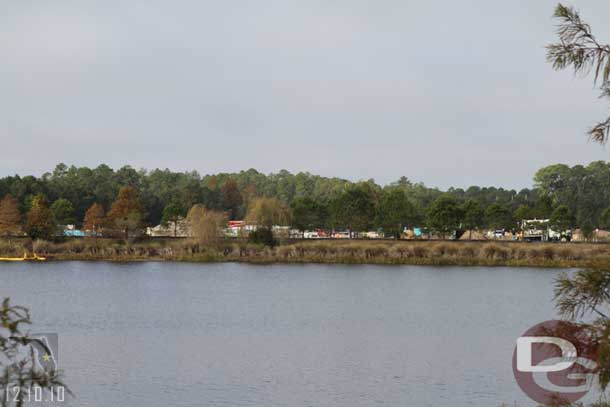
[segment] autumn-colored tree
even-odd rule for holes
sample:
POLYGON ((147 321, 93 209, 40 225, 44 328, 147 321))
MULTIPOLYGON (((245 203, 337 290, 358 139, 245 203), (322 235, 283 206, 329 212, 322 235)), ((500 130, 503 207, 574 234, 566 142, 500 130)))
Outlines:
POLYGON ((94 203, 87 211, 84 218, 83 223, 83 229, 86 231, 90 231, 93 236, 97 236, 101 231, 103 226, 106 221, 105 213, 102 205, 98 203, 94 203))
POLYGON ((206 186, 211 190, 216 190, 218 187, 218 180, 217 176, 213 175, 211 175, 206 181, 206 186))
POLYGON ((226 226, 227 218, 226 214, 218 211, 209 210, 200 204, 195 204, 189 211, 187 217, 187 222, 190 228, 192 236, 205 246, 210 247, 218 247, 222 240, 222 229, 226 226))
POLYGON ((137 192, 132 186, 125 186, 120 189, 117 199, 113 203, 108 215, 109 220, 116 229, 121 231, 125 238, 128 239, 131 231, 132 235, 141 225, 142 215, 142 211, 137 192))
POLYGON ((243 200, 242 204, 245 208, 249 207, 251 202, 258 196, 258 192, 256 186, 252 184, 248 184, 244 189, 242 193, 242 196, 243 200))
POLYGON ((276 198, 262 197, 253 199, 249 206, 246 218, 247 223, 270 229, 274 225, 288 225, 290 221, 290 209, 276 198))
POLYGON ((56 231, 56 226, 54 220, 53 214, 48 205, 47 199, 42 194, 35 196, 32 200, 31 207, 27 215, 26 232, 33 239, 41 239, 48 240, 52 238, 56 231))
POLYGON ((17 200, 8 194, 0 201, 0 236, 11 236, 21 232, 21 215, 18 208, 18 204, 17 200))

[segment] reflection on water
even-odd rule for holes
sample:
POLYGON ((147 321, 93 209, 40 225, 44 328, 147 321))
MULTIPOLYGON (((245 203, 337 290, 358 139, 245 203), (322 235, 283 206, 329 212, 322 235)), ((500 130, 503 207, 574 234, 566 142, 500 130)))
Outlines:
POLYGON ((514 382, 510 368, 515 338, 531 325, 555 317, 552 302, 552 283, 557 271, 534 269, 385 266, 295 265, 258 266, 235 264, 186 264, 152 263, 122 264, 69 262, 65 263, 0 265, 0 297, 11 296, 14 302, 32 307, 36 331, 60 333, 60 364, 79 399, 68 405, 89 406, 373 406, 497 406, 502 402, 530 405, 514 382))

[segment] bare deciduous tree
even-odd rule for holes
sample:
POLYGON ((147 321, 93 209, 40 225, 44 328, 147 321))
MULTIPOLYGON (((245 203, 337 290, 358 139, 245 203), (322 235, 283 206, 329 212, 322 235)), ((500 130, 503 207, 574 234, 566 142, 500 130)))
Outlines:
POLYGON ((223 239, 222 230, 226 225, 227 219, 227 215, 222 212, 207 209, 202 205, 196 203, 189 211, 187 218, 187 222, 190 228, 192 236, 199 241, 198 242, 207 247, 218 247, 223 239))

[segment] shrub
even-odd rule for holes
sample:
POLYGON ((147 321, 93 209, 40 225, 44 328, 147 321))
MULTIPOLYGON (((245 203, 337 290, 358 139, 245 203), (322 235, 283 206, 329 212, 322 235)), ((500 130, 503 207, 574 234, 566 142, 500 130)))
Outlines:
POLYGON ((475 257, 475 250, 472 246, 468 245, 468 246, 463 247, 461 251, 461 255, 464 257, 471 258, 475 257))
POLYGON ((504 248, 500 247, 498 247, 495 254, 495 258, 501 260, 507 260, 509 256, 509 251, 504 248))
POLYGON ((424 258, 427 257, 428 253, 428 249, 425 247, 419 245, 415 245, 417 246, 414 246, 412 252, 414 257, 420 258, 424 258))
POLYGON ((527 250, 525 248, 519 247, 515 252, 513 256, 518 260, 523 260, 527 258, 528 254, 527 250))
POLYGON ((272 231, 267 228, 259 228, 249 234, 248 241, 251 243, 256 245, 257 244, 272 247, 276 246, 277 242, 273 235, 272 231))
POLYGON ((368 258, 387 257, 388 255, 388 251, 385 247, 373 245, 364 248, 365 257, 368 258))
POLYGON ((500 247, 494 244, 488 244, 483 247, 482 251, 485 257, 489 259, 493 259, 498 251, 500 250, 500 247))
POLYGON ((295 248, 292 246, 280 246, 277 250, 278 255, 283 258, 285 259, 291 257, 293 257, 295 252, 295 248))
POLYGON ((528 258, 531 260, 535 260, 543 256, 541 250, 534 248, 530 250, 528 252, 528 258))
POLYGON ((391 258, 396 259, 401 259, 405 257, 408 257, 409 253, 409 248, 401 244, 397 244, 399 245, 394 245, 389 248, 388 253, 391 258))
POLYGON ((555 256, 555 250, 554 248, 549 246, 544 246, 546 247, 542 248, 542 255, 545 260, 553 260, 555 256))
POLYGON ((447 251, 448 249, 447 245, 443 243, 438 243, 440 244, 435 244, 433 247, 433 255, 436 257, 443 257, 447 251))
POLYGON ((572 250, 571 249, 567 247, 562 247, 558 252, 558 257, 561 259, 566 260, 570 260, 574 258, 574 254, 572 250))
POLYGON ((458 255, 459 251, 458 247, 454 244, 450 244, 447 249, 446 252, 449 256, 455 257, 458 255))

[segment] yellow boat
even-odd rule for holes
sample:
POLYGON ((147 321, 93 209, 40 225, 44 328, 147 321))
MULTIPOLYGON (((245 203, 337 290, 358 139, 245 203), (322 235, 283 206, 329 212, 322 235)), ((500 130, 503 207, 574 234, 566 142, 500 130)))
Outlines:
POLYGON ((23 257, 14 258, 4 257, 0 257, 0 261, 9 261, 13 262, 22 261, 46 261, 47 259, 46 257, 42 257, 37 255, 38 254, 34 253, 33 256, 28 256, 25 252, 23 257))

